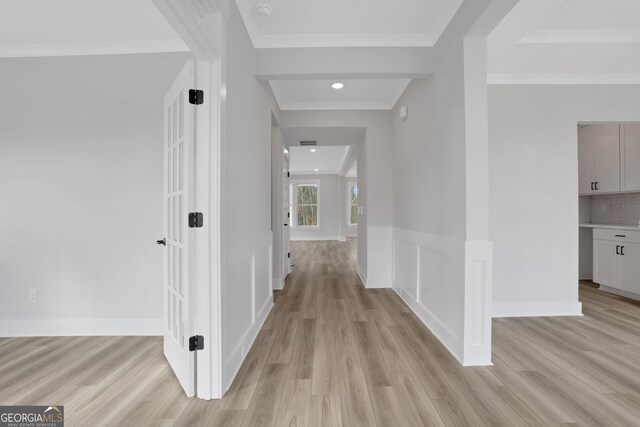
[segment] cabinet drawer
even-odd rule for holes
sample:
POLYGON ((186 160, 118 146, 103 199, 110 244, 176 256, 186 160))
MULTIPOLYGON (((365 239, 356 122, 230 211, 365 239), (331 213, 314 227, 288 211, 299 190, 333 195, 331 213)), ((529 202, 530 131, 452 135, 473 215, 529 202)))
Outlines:
POLYGON ((593 239, 603 240, 607 240, 623 242, 632 243, 640 243, 640 231, 626 230, 594 228, 593 235, 593 239))

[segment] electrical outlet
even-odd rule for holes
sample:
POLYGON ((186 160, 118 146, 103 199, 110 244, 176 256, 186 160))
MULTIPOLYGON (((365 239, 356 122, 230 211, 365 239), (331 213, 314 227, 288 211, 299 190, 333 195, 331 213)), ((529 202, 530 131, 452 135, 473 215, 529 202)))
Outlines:
POLYGON ((600 209, 601 207, 601 212, 604 213, 606 212, 607 208, 606 204, 601 204, 600 209))
POLYGON ((28 292, 28 303, 29 303, 33 304, 37 302, 37 289, 29 289, 28 292))

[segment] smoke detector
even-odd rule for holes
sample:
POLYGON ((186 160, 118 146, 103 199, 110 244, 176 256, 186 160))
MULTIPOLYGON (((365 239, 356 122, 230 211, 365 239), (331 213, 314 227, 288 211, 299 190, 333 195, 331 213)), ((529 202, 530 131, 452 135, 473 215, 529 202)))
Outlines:
POLYGON ((256 8, 257 14, 260 16, 266 16, 266 17, 270 16, 272 12, 272 8, 270 5, 264 4, 259 4, 256 8))

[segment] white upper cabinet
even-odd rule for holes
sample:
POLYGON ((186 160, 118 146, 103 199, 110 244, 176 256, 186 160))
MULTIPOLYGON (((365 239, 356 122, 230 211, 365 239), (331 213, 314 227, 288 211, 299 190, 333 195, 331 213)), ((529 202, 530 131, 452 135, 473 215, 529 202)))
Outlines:
POLYGON ((579 194, 585 194, 611 193, 620 191, 620 126, 616 124, 603 124, 601 125, 590 125, 579 129, 578 140, 579 162, 579 194))
POLYGON ((640 191, 640 124, 625 124, 621 126, 621 191, 640 191))
POLYGON ((595 141, 594 137, 593 126, 586 126, 578 129, 578 144, 579 166, 579 194, 590 194, 594 192, 595 172, 595 141))

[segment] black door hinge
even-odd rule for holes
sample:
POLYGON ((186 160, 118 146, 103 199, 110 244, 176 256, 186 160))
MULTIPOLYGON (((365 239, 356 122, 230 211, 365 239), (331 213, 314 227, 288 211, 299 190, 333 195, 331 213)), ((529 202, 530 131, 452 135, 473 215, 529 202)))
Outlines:
POLYGON ((198 105, 203 104, 204 100, 204 94, 203 90, 191 89, 189 91, 189 103, 191 104, 198 105))
POLYGON ((287 172, 287 177, 290 177, 290 172, 287 172))
POLYGON ((189 338, 189 351, 203 350, 204 348, 204 337, 199 335, 196 335, 189 338))
POLYGON ((190 212, 188 216, 188 226, 191 228, 198 228, 203 227, 203 214, 200 212, 190 212))
POLYGON ((290 212, 287 212, 287 217, 290 218, 290 212))
POLYGON ((288 258, 291 258, 291 255, 289 251, 288 256, 288 258))

